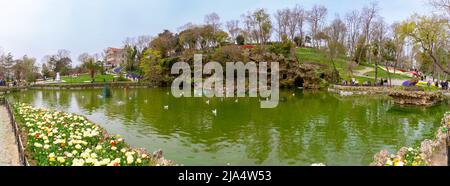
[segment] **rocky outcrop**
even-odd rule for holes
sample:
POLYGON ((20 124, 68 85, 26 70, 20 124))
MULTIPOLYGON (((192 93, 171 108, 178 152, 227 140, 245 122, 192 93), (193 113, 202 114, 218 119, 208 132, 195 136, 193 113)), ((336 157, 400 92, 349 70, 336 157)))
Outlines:
POLYGON ((250 61, 260 62, 264 61, 269 62, 279 62, 280 87, 294 88, 301 87, 307 89, 316 89, 325 88, 328 86, 328 82, 332 82, 333 78, 339 79, 339 75, 331 72, 330 71, 328 66, 323 64, 306 62, 300 63, 296 58, 292 57, 286 57, 280 54, 279 55, 272 53, 267 52, 263 53, 252 52, 249 54, 247 54, 250 61))
POLYGON ((173 161, 165 159, 163 155, 163 151, 161 149, 159 150, 154 152, 152 156, 153 160, 155 161, 157 166, 171 166, 176 164, 173 161))
POLYGON ((393 98, 395 103, 401 105, 408 105, 427 106, 431 106, 439 103, 443 100, 443 96, 441 93, 437 92, 412 91, 397 90, 393 90, 389 91, 389 96, 393 98))

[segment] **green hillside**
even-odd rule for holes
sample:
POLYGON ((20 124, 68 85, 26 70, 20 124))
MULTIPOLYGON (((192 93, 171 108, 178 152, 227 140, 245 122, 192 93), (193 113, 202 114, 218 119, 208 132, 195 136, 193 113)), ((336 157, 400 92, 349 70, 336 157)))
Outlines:
MULTIPOLYGON (((360 82, 368 82, 366 81, 374 82, 375 77, 374 66, 372 65, 360 65, 354 64, 350 71, 349 65, 350 63, 346 56, 342 55, 335 59, 335 63, 336 67, 339 72, 340 76, 345 80, 350 81, 353 77, 360 82), (364 72, 360 74, 358 72, 364 72)), ((323 51, 311 48, 297 48, 297 56, 300 62, 310 62, 322 64, 332 67, 331 61, 325 52, 323 51)), ((388 78, 388 72, 380 68, 378 70, 378 77, 383 78, 388 78)), ((409 77, 404 75, 394 74, 391 73, 391 77, 395 79, 409 79, 409 77)))

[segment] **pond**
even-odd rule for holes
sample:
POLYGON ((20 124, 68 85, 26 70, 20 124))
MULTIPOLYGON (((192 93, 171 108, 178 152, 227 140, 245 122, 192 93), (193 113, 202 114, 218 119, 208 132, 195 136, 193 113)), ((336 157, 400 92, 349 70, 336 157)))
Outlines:
POLYGON ((133 147, 142 147, 152 152, 162 148, 165 158, 184 165, 307 165, 314 163, 324 163, 328 165, 368 165, 372 160, 373 155, 383 149, 394 152, 403 146, 417 145, 423 140, 433 137, 445 112, 449 110, 447 102, 431 108, 419 108, 415 107, 405 108, 395 106, 389 98, 381 96, 363 96, 343 98, 331 93, 316 91, 284 90, 279 94, 283 101, 274 109, 261 109, 259 98, 213 98, 175 98, 168 94, 169 89, 161 88, 151 89, 112 89, 112 98, 101 99, 102 89, 78 90, 32 90, 8 95, 11 100, 32 104, 38 107, 43 107, 83 115, 103 127, 111 134, 121 134, 133 147), (213 114, 212 110, 217 110, 217 115, 213 114))

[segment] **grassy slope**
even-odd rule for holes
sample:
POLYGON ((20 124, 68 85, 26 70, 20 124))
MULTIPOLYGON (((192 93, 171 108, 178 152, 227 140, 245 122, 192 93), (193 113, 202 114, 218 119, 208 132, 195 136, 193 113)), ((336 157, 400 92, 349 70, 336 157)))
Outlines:
MULTIPOLYGON (((63 80, 67 83, 78 83, 91 82, 91 78, 90 75, 86 74, 81 74, 80 76, 76 77, 71 77, 65 76, 60 78, 63 80)), ((105 82, 103 81, 109 82, 113 81, 114 76, 112 75, 101 75, 99 74, 95 76, 95 82, 105 82)))
MULTIPOLYGON (((297 55, 301 62, 313 62, 327 65, 332 66, 332 64, 327 56, 323 51, 319 51, 315 49, 307 48, 298 48, 297 51, 297 55)), ((347 60, 345 56, 339 56, 335 61, 336 67, 340 74, 343 79, 348 81, 354 78, 360 82, 364 82, 369 81, 373 82, 374 80, 375 73, 374 71, 366 73, 367 77, 360 77, 352 75, 348 70, 349 61, 347 60)), ((378 77, 383 78, 388 78, 388 73, 380 68, 378 71, 378 77)), ((374 68, 373 65, 360 65, 353 68, 354 73, 355 71, 364 69, 368 67, 374 68)), ((391 77, 397 79, 411 79, 408 77, 403 75, 397 74, 392 74, 391 72, 391 77)))
MULTIPOLYGON (((313 62, 327 65, 332 66, 332 64, 327 56, 324 52, 309 48, 298 48, 297 51, 297 55, 299 58, 301 62, 313 62)), ((336 67, 339 72, 341 77, 345 80, 349 81, 353 78, 354 78, 360 82, 363 82, 373 80, 369 78, 352 76, 350 72, 348 70, 348 65, 349 63, 345 57, 346 56, 341 56, 336 59, 335 58, 335 63, 336 67)), ((366 68, 363 66, 357 66, 352 70, 357 71, 355 70, 360 70, 366 68)))
MULTIPOLYGON (((405 75, 397 74, 393 74, 393 73, 392 71, 390 75, 392 79, 411 79, 411 77, 405 75)), ((378 72, 378 77, 381 78, 385 78, 387 79, 389 77, 388 72, 381 69, 379 69, 378 72)), ((375 77, 375 72, 373 71, 371 72, 366 73, 364 74, 371 77, 375 77)))

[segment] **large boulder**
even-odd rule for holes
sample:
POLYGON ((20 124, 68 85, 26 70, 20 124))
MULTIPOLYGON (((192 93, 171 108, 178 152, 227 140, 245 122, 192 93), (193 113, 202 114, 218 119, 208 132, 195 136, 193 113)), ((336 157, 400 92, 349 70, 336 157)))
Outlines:
POLYGON ((395 103, 401 105, 408 105, 427 106, 431 106, 439 103, 443 100, 443 96, 441 93, 437 92, 414 91, 397 90, 393 90, 389 92, 389 96, 393 98, 395 103))

